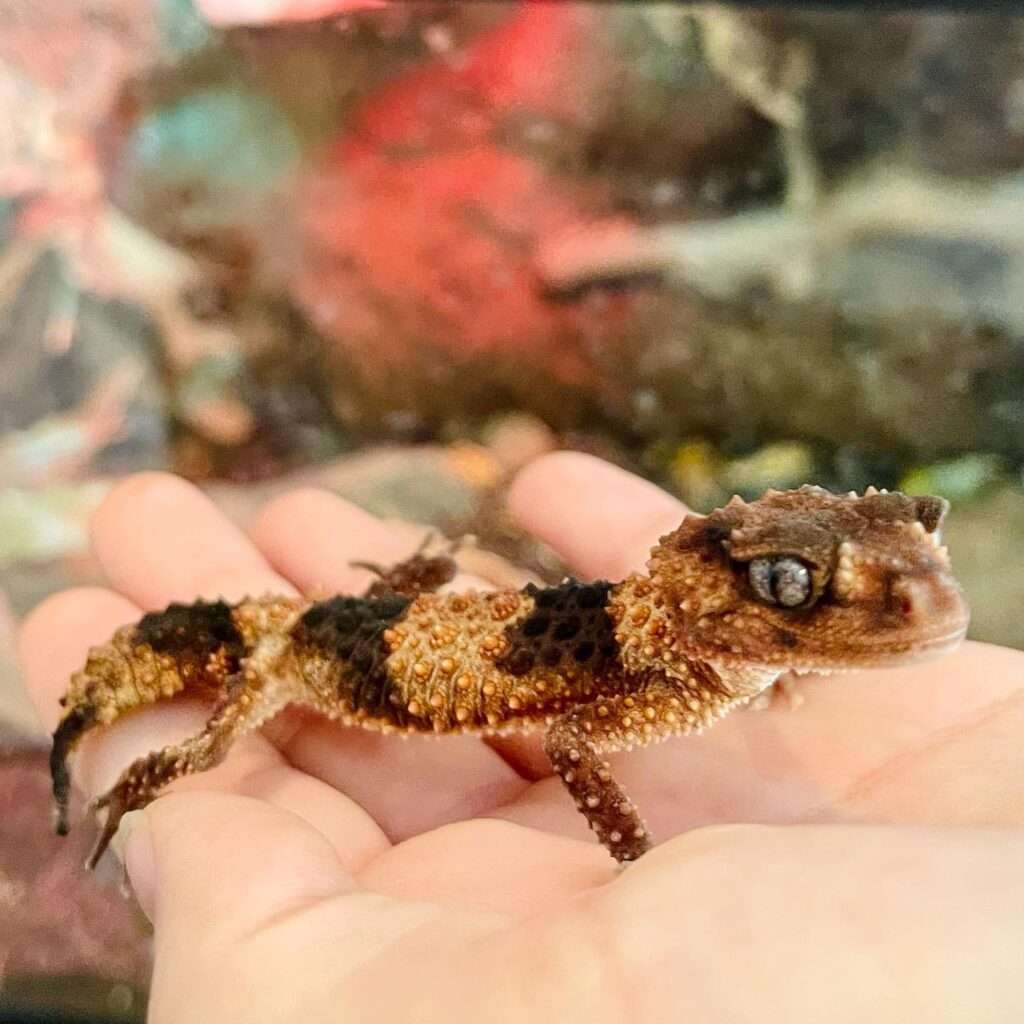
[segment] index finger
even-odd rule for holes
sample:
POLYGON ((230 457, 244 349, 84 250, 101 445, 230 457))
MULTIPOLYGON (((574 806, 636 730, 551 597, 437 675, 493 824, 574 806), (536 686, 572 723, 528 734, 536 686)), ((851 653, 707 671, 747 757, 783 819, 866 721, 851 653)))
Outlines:
POLYGON ((531 533, 547 543, 572 566, 586 576, 616 580, 643 568, 651 548, 661 536, 677 527, 689 510, 684 504, 651 483, 592 456, 575 452, 559 452, 538 458, 518 474, 510 489, 507 506, 515 519, 531 533))

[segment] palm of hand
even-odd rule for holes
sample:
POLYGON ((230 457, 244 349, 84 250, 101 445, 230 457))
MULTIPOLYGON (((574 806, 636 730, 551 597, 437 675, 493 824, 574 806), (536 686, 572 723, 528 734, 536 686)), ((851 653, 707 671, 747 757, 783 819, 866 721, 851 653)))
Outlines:
MULTIPOLYGON (((948 904, 925 899, 926 911, 957 922, 998 900, 1004 849, 988 850, 986 833, 836 827, 838 822, 1019 825, 1023 807, 1017 747, 1024 711, 1019 654, 971 644, 943 662, 803 684, 800 711, 740 712, 697 740, 682 740, 617 759, 617 772, 659 839, 716 822, 830 823, 818 828, 702 830, 666 843, 618 878, 606 853, 595 845, 532 739, 485 742, 472 737, 396 740, 289 713, 234 752, 222 768, 175 787, 190 793, 158 800, 126 845, 128 872, 156 927, 157 955, 151 1011, 154 1020, 460 1019, 485 1012, 495 1019, 559 1018, 573 1020, 668 1019, 684 1004, 700 1020, 725 1012, 754 1019, 767 996, 802 1007, 848 938, 875 929, 879 956, 899 960, 899 931, 888 915, 905 904, 904 928, 920 927, 920 886, 952 870, 973 878, 981 855, 995 858, 979 892, 942 888, 948 904), (793 987, 779 957, 822 957, 823 967, 793 987), (737 959, 761 985, 734 986, 737 959), (808 949, 801 940, 816 923, 827 938, 808 949), (835 907, 848 897, 857 902, 836 928, 835 907)), ((396 561, 410 546, 377 521, 324 493, 300 492, 270 503, 246 538, 190 487, 167 477, 141 477, 118 488, 96 518, 96 552, 117 591, 70 591, 47 602, 25 624, 22 647, 30 688, 49 722, 68 674, 114 627, 174 598, 360 587, 351 560, 396 561)), ((512 492, 513 512, 586 575, 620 577, 642 562, 648 547, 683 515, 680 505, 651 487, 582 456, 555 456, 527 470, 512 492)), ((89 790, 101 791, 131 757, 198 728, 204 710, 180 704, 129 718, 83 752, 80 765, 89 790)), ((863 978, 849 978, 851 996, 863 997, 863 978)), ((939 967, 920 984, 946 985, 939 967)))

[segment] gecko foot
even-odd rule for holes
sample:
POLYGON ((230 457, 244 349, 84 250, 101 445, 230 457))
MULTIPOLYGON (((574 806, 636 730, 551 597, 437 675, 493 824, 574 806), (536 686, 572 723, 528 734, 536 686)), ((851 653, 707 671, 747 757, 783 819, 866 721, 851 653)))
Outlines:
POLYGON ((450 547, 446 553, 432 556, 424 553, 432 542, 434 535, 429 533, 414 553, 404 560, 390 567, 385 567, 373 562, 355 561, 349 563, 356 568, 362 568, 374 573, 379 577, 366 590, 364 596, 377 597, 392 593, 414 598, 422 594, 435 592, 455 577, 457 567, 453 557, 454 549, 450 547))

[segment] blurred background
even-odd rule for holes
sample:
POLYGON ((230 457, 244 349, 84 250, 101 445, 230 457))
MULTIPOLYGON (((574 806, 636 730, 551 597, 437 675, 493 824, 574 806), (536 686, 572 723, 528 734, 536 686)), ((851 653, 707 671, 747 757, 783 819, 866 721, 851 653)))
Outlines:
POLYGON ((646 475, 704 512, 730 497, 812 481, 843 491, 873 485, 949 497, 948 543, 974 609, 973 637, 1024 648, 1024 569, 1017 551, 1024 528, 1024 17, 922 10, 882 13, 659 3, 415 2, 389 0, 0 0, 0 1020, 141 1020, 149 951, 142 917, 118 893, 114 870, 87 879, 79 869, 87 834, 60 844, 50 836, 43 736, 20 691, 12 644, 18 618, 50 592, 99 578, 85 543, 88 516, 117 478, 140 469, 169 469, 195 480, 242 522, 268 495, 308 482, 329 488, 379 514, 481 539, 481 572, 502 581, 561 568, 502 516, 502 487, 524 461, 556 447, 587 450, 646 475))

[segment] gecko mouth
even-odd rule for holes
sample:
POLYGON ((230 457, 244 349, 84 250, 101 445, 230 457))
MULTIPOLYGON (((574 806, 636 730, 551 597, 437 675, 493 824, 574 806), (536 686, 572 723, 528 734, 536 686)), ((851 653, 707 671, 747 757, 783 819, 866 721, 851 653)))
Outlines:
POLYGON ((912 643, 889 646, 884 643, 866 643, 852 650, 850 657, 832 662, 825 660, 816 663, 811 659, 801 665, 794 665, 793 670, 801 674, 821 672, 848 671, 869 668, 896 667, 922 660, 941 656, 957 648, 964 638, 967 627, 963 626, 944 634, 924 640, 916 640, 912 643))

